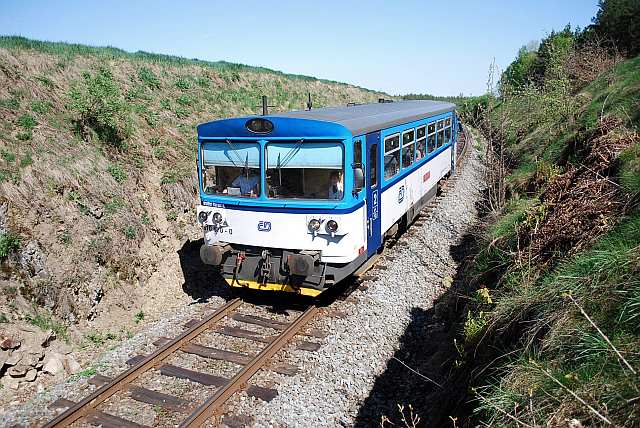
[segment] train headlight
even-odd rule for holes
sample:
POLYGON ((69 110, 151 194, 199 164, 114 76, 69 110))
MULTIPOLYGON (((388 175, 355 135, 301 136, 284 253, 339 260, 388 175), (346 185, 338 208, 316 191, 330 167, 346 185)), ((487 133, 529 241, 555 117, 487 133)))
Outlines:
POLYGON ((334 220, 329 220, 326 225, 326 228, 329 233, 335 233, 338 229, 338 223, 334 220))
POLYGON ((315 232, 319 230, 321 222, 317 219, 311 219, 309 222, 308 227, 310 231, 315 232))
POLYGON ((212 217, 213 222, 216 223, 221 223, 222 221, 222 216, 219 212, 215 212, 212 217))
POLYGON ((203 224, 205 223, 209 215, 209 212, 207 211, 201 211, 198 215, 198 221, 203 224))

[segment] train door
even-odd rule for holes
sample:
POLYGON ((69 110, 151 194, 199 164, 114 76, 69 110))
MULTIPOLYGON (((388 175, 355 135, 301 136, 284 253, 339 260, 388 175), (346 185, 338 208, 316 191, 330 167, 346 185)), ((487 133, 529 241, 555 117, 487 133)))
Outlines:
POLYGON ((381 181, 381 171, 379 166, 380 138, 380 132, 366 134, 366 161, 367 211, 367 254, 370 256, 376 253, 381 244, 381 212, 380 207, 381 197, 380 193, 381 181))

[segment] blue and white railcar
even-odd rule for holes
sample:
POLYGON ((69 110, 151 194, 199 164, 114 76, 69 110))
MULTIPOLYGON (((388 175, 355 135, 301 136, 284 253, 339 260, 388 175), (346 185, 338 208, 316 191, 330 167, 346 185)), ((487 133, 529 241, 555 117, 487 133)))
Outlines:
POLYGON ((400 225, 410 222, 436 193, 438 182, 455 168, 456 118, 454 104, 431 101, 403 101, 309 110, 213 121, 198 126, 198 166, 201 203, 198 207, 198 221, 203 227, 204 243, 200 251, 202 262, 217 267, 230 286, 287 291, 316 296, 354 272, 381 249, 385 237, 395 232, 400 225))

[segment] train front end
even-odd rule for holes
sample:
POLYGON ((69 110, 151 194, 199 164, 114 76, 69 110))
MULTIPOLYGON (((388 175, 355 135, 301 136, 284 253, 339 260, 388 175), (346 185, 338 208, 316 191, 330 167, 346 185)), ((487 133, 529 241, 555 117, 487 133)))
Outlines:
POLYGON ((292 292, 315 297, 353 272, 366 258, 365 211, 359 165, 352 162, 354 158, 351 133, 342 125, 322 121, 272 116, 263 116, 219 120, 198 126, 198 167, 200 190, 200 204, 197 210, 198 223, 203 227, 204 242, 199 253, 204 264, 217 268, 230 286, 264 290, 292 292))

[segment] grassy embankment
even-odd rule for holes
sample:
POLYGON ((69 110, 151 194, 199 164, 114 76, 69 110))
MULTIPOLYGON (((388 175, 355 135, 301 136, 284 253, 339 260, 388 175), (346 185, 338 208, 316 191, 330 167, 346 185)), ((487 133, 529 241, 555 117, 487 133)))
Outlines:
POLYGON ((24 319, 30 307, 16 303, 16 297, 36 305, 37 311, 56 314, 71 322, 95 316, 110 307, 139 308, 137 301, 149 294, 161 298, 166 283, 181 277, 178 259, 164 259, 175 254, 185 236, 197 237, 193 210, 196 199, 196 149, 195 125, 212 119, 260 112, 260 95, 267 95, 273 111, 304 108, 309 91, 316 107, 357 102, 372 102, 386 95, 345 84, 225 62, 208 62, 140 52, 128 53, 118 49, 36 41, 18 37, 0 37, 0 207, 5 214, 0 216, 0 251, 3 291, 0 295, 0 311, 3 322, 24 319), (152 288, 140 295, 140 285, 152 288))
MULTIPOLYGON (((552 41, 547 67, 539 85, 522 84, 517 89, 504 84, 508 77, 503 76, 500 99, 488 95, 468 102, 465 112, 469 121, 475 122, 490 139, 489 188, 485 224, 476 240, 475 255, 468 271, 472 280, 459 294, 468 302, 459 322, 460 357, 456 365, 468 375, 469 398, 474 399, 472 420, 492 426, 566 426, 568 420, 588 426, 639 426, 640 418, 640 146, 640 57, 624 60, 611 56, 601 61, 602 67, 591 80, 583 67, 609 55, 603 50, 589 51, 574 41, 574 35, 557 33, 552 41), (499 153, 500 144, 504 150, 505 174, 501 184, 499 153)), ((529 61, 522 51, 518 67, 529 61)))

